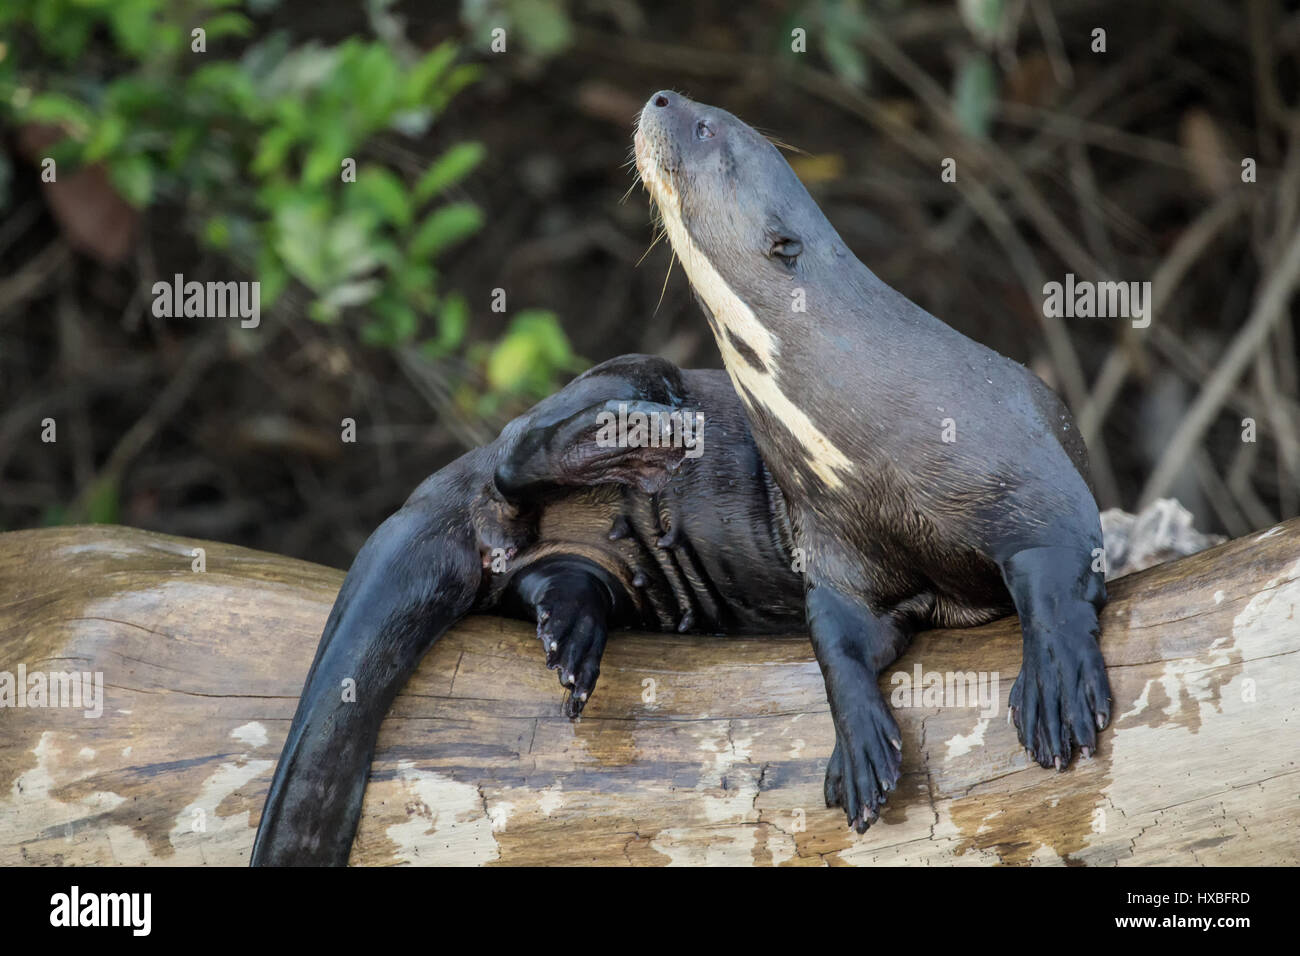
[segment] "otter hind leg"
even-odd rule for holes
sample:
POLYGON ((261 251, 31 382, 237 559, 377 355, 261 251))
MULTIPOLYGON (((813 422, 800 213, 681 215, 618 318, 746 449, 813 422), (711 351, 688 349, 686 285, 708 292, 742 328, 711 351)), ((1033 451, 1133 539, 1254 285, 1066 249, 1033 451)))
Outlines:
POLYGON ((579 717, 595 687, 611 621, 619 606, 618 587, 598 566, 581 557, 558 556, 543 560, 521 572, 510 585, 513 598, 534 614, 548 669, 558 670, 559 682, 569 692, 564 704, 566 717, 579 717))
POLYGON ((1092 571, 1090 555, 1070 548, 1042 547, 1019 551, 1001 563, 1003 575, 1018 612, 1023 634, 1023 659, 1021 671, 1010 693, 1010 714, 1023 745, 1042 767, 1065 770, 1077 745, 1086 756, 1096 749, 1097 731, 1104 728, 1110 720, 1110 688, 1098 642, 1098 612, 1106 601, 1102 574, 1092 571))
POLYGON ((824 677, 829 705, 836 732, 836 744, 827 768, 824 791, 827 805, 843 807, 850 827, 862 834, 879 816, 880 809, 896 786, 901 772, 901 733, 877 682, 880 673, 904 649, 911 634, 897 615, 873 613, 862 601, 832 587, 815 583, 807 592, 807 615, 814 652, 824 677))

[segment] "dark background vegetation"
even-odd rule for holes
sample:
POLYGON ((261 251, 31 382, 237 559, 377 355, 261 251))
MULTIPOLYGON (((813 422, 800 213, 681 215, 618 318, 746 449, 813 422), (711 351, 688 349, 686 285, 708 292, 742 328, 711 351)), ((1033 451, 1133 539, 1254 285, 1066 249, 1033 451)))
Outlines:
POLYGON ((1300 219, 1300 12, 1276 0, 1085 0, 646 2, 627 0, 469 0, 455 2, 64 3, 15 1, 0 22, 0 530, 96 519, 239 543, 345 567, 362 540, 420 481, 587 364, 630 350, 661 354, 683 365, 719 366, 712 340, 663 242, 643 257, 652 235, 646 200, 628 167, 633 116, 652 91, 668 87, 725 108, 796 148, 791 161, 852 249, 882 277, 951 325, 1033 368, 1069 401, 1090 444, 1101 506, 1134 507, 1156 496, 1176 494, 1204 529, 1238 534, 1300 513, 1300 423, 1294 292, 1300 219), (177 272, 197 280, 259 278, 278 294, 255 331, 231 319, 156 319, 149 287, 177 272), (1112 320, 1044 319, 1041 286, 1070 272, 1082 279, 1153 280, 1158 311, 1148 330, 1112 320), (337 180, 340 151, 367 169, 364 210, 337 180), (450 40, 456 61, 427 86, 412 71, 450 40), (207 54, 188 52, 189 27, 212 22, 207 54), (414 198, 429 168, 459 147, 439 174, 424 200, 414 198), (41 184, 40 160, 59 155, 59 182, 41 184), (493 26, 509 28, 506 54, 485 49, 493 26), (791 28, 807 29, 808 53, 789 52, 791 28), (358 442, 340 443, 340 420, 356 419, 358 442), (302 68, 286 88, 272 71, 287 62, 302 68), (940 181, 942 158, 957 159, 958 183, 940 181), (1257 183, 1241 182, 1242 158, 1257 160, 1257 183), (42 419, 56 419, 58 443, 41 442, 42 419), (1246 417, 1257 420, 1258 442, 1240 440, 1246 417), (1091 51, 1096 27, 1106 30, 1106 53, 1091 51), (490 309, 496 288, 507 292, 507 312, 490 309))

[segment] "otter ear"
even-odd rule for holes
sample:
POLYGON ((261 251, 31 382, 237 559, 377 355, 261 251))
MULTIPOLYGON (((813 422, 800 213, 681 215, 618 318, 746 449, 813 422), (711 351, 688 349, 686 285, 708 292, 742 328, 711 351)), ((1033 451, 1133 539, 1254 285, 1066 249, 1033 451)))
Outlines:
POLYGON ((801 241, 797 238, 786 235, 773 235, 769 252, 769 256, 783 263, 789 268, 793 269, 803 249, 801 241))

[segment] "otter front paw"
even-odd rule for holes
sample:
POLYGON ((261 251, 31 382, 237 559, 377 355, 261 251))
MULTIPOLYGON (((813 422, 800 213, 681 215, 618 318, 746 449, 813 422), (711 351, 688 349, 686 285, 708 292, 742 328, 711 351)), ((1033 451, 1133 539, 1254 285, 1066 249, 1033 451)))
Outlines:
POLYGON ((824 793, 827 807, 838 806, 844 808, 849 827, 863 834, 879 817, 880 809, 887 801, 888 793, 895 790, 901 773, 901 735, 886 702, 877 694, 864 701, 849 718, 843 721, 837 720, 836 744, 827 766, 824 793))
POLYGON ((1045 768, 1064 770, 1070 761, 1073 747, 1077 745, 1086 758, 1096 751, 1097 732, 1108 724, 1110 717, 1110 688, 1101 653, 1095 641, 1058 642, 1050 646, 1027 646, 1021 671, 1010 693, 1010 718, 1016 727, 1019 739, 1033 760, 1045 768))
POLYGON ((565 713, 570 719, 579 716, 593 692, 600 669, 600 663, 607 640, 607 633, 603 615, 596 613, 590 605, 561 599, 553 601, 546 601, 537 605, 537 633, 542 642, 548 668, 558 671, 560 682, 570 693, 565 701, 565 713))

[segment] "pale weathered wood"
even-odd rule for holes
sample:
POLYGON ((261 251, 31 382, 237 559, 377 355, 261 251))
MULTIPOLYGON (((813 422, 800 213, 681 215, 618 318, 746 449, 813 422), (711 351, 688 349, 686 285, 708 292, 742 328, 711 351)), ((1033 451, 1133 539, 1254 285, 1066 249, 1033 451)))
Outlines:
MULTIPOLYGON (((1019 634, 1011 619, 975 630, 924 633, 893 671, 986 671, 1000 675, 998 715, 990 720, 961 707, 898 708, 906 752, 903 781, 882 822, 860 838, 846 830, 842 812, 822 806, 822 773, 833 739, 820 676, 806 639, 732 639, 625 634, 611 640, 596 695, 578 724, 560 716, 560 690, 527 624, 482 617, 468 620, 435 648, 396 703, 382 731, 352 863, 847 864, 898 863, 1297 863, 1300 811, 1300 521, 1295 521, 1113 583, 1102 638, 1117 704, 1098 756, 1057 775, 1029 763, 1005 720, 1005 702, 1019 665, 1019 634)), ((96 526, 0 534, 0 671, 100 671, 108 699, 98 720, 71 709, 0 709, 0 864, 244 864, 281 742, 341 573, 241 548, 96 526), (191 548, 206 547, 207 572, 191 571, 191 548)))

